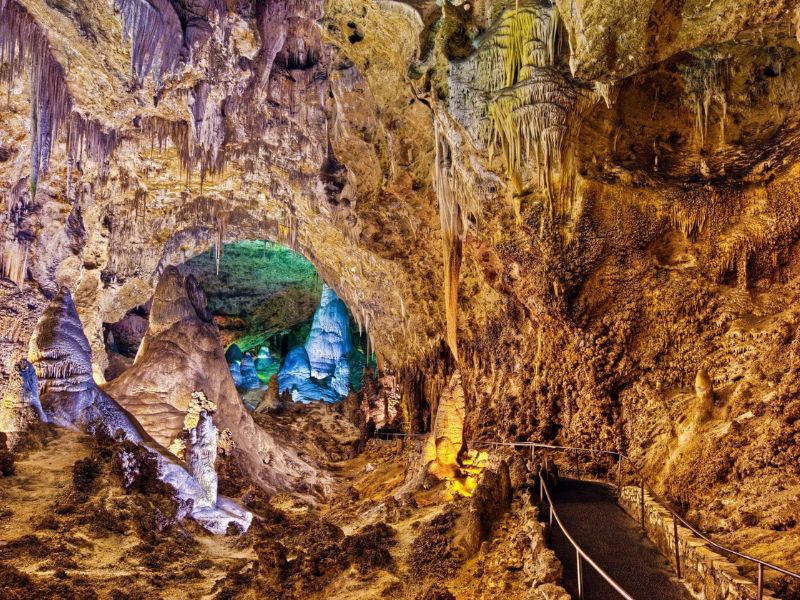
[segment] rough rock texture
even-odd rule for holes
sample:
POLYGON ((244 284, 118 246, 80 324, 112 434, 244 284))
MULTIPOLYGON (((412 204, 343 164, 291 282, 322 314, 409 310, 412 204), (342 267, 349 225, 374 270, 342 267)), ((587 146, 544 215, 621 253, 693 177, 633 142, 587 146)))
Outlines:
POLYGON ((432 473, 444 478, 453 478, 458 467, 461 454, 465 446, 464 435, 465 407, 464 392, 461 382, 461 375, 457 372, 452 375, 447 387, 441 395, 431 433, 427 441, 423 454, 423 464, 431 463, 429 468, 432 473))
POLYGON ((166 448, 182 435, 193 392, 200 390, 217 408, 212 420, 220 431, 228 431, 234 444, 232 453, 245 473, 266 490, 295 489, 310 493, 322 493, 326 485, 325 475, 317 472, 316 467, 298 456, 295 450, 281 443, 255 424, 240 399, 233 381, 214 325, 204 322, 197 317, 186 290, 185 279, 175 267, 169 267, 164 272, 156 289, 150 315, 150 325, 134 364, 130 369, 106 386, 105 391, 112 396, 141 423, 142 427, 166 448))
POLYGON ((482 473, 477 485, 472 493, 469 509, 464 519, 463 529, 459 541, 468 558, 474 556, 479 550, 482 543, 491 539, 493 526, 511 506, 512 494, 508 466, 505 462, 501 462, 497 470, 485 469, 482 473))
POLYGON ((48 419, 42 408, 39 397, 38 382, 35 370, 29 361, 23 359, 16 366, 15 370, 11 375, 4 394, 0 403, 0 431, 6 434, 6 446, 12 450, 35 422, 47 423, 48 419))
POLYGON ((42 405, 48 420, 61 426, 116 438, 120 431, 126 440, 145 447, 157 461, 159 478, 174 488, 176 495, 185 505, 185 513, 190 515, 213 533, 225 533, 231 523, 243 531, 248 528, 253 515, 228 499, 215 497, 211 499, 204 487, 145 432, 133 416, 127 412, 111 397, 98 388, 92 378, 91 367, 91 351, 69 291, 64 287, 45 309, 31 340, 29 357, 40 383, 42 405))
POLYGON ((254 360, 251 354, 247 353, 246 352, 240 364, 241 383, 239 385, 246 390, 258 388, 260 383, 254 360))
MULTIPOLYGON (((4 69, 10 95, 0 123, 4 136, 0 174, 8 210, 0 226, 4 276, 24 287, 18 295, 54 295, 62 283, 70 286, 93 352, 92 371, 100 381, 106 366, 104 328, 147 300, 165 268, 228 242, 269 239, 296 249, 309 259, 367 332, 381 364, 397 373, 407 427, 416 432, 431 431, 441 395, 457 365, 464 392, 466 438, 551 440, 625 450, 668 497, 721 538, 798 569, 799 532, 780 521, 800 489, 798 446, 800 233, 797 93, 800 59, 793 2, 536 0, 449 3, 348 0, 236 3, 164 23, 164 43, 104 2, 9 0, 0 12, 0 42, 19 67, 4 69), (713 395, 694 393, 700 370, 707 372, 713 395), (119 42, 124 28, 133 40, 148 38, 133 51, 119 42)), ((44 304, 35 301, 25 318, 36 319, 44 304)), ((2 349, 5 374, 17 363, 2 349)))
POLYGON ((349 326, 349 316, 346 305, 339 299, 331 288, 323 286, 319 307, 315 313, 305 348, 309 358, 312 378, 323 379, 333 376, 339 364, 340 359, 347 357, 352 349, 349 326))
POLYGON ((186 460, 190 474, 194 477, 206 492, 206 496, 212 505, 217 504, 218 492, 218 477, 214 467, 217 456, 217 430, 213 423, 211 416, 205 411, 201 411, 196 426, 189 430, 187 443, 186 460))
POLYGON ((315 312, 308 336, 303 347, 296 347, 289 351, 278 375, 279 389, 281 393, 287 391, 291 393, 294 400, 306 402, 320 400, 334 402, 346 397, 350 390, 350 370, 348 359, 353 349, 350 332, 350 320, 348 311, 345 305, 327 285, 323 285, 319 306, 315 312))

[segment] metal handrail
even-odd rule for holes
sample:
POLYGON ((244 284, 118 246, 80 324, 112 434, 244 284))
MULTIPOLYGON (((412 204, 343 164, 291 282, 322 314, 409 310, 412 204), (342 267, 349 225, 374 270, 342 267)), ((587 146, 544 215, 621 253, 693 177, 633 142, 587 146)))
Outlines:
POLYGON ((790 577, 800 580, 800 573, 793 572, 785 568, 756 557, 731 549, 712 540, 689 523, 670 507, 669 503, 659 496, 655 491, 646 481, 640 470, 629 457, 621 453, 616 453, 621 461, 625 460, 639 477, 642 482, 642 488, 648 490, 653 498, 671 514, 674 522, 679 522, 694 534, 711 546, 723 552, 756 564, 758 569, 757 600, 762 600, 764 585, 764 568, 768 568, 790 577))
POLYGON ((642 527, 645 528, 644 515, 644 490, 647 489, 653 498, 669 512, 673 519, 673 527, 675 539, 676 571, 680 577, 680 563, 677 539, 677 521, 706 543, 722 552, 726 553, 756 564, 758 570, 757 593, 757 600, 762 600, 764 587, 764 569, 768 568, 790 577, 800 580, 800 574, 764 560, 726 547, 712 540, 689 523, 672 509, 668 502, 664 501, 646 481, 641 471, 629 457, 622 452, 596 449, 554 445, 531 442, 494 442, 478 440, 473 440, 468 443, 482 445, 520 447, 531 447, 532 451, 538 448, 565 451, 573 451, 616 456, 618 461, 618 487, 621 491, 621 467, 623 460, 629 465, 640 480, 641 495, 642 527))
MULTIPOLYGON (((618 465, 618 489, 621 493, 621 484, 622 462, 625 461, 639 478, 641 493, 641 527, 646 528, 644 516, 645 511, 644 500, 644 490, 648 490, 652 497, 664 508, 669 512, 673 519, 673 532, 675 539, 675 554, 676 572, 680 578, 680 558, 679 553, 677 523, 679 522, 704 542, 724 553, 732 555, 757 565, 758 572, 757 591, 757 600, 763 600, 764 582, 764 568, 770 569, 787 576, 800 580, 800 573, 794 572, 759 558, 731 549, 712 540, 689 523, 672 509, 669 503, 659 496, 647 482, 641 471, 629 457, 621 452, 616 451, 539 443, 533 442, 501 442, 481 440, 468 440, 468 444, 475 446, 514 447, 531 447, 532 454, 537 449, 580 452, 613 456, 617 457, 618 465)), ((429 434, 412 434, 397 433, 393 434, 383 434, 401 437, 423 437, 429 434)), ((566 530, 561 526, 562 530, 566 535, 566 530)))
POLYGON ((566 538, 576 551, 578 596, 579 600, 583 600, 584 596, 584 590, 583 569, 582 565, 584 560, 621 596, 627 600, 634 600, 634 598, 629 594, 589 556, 571 536, 562 522, 556 510, 543 474, 540 472, 539 476, 540 484, 540 503, 546 497, 549 507, 549 522, 551 530, 554 519, 566 538))
POLYGON ((423 438, 428 437, 429 433, 419 433, 415 434, 413 433, 391 432, 376 432, 376 436, 382 437, 384 436, 388 438, 392 437, 405 438, 423 438))

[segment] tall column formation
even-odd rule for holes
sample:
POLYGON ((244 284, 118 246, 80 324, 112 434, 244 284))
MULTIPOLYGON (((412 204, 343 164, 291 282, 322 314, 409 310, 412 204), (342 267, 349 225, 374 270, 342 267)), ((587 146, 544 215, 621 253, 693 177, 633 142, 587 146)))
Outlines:
POLYGON ((189 467, 189 471, 205 491, 209 501, 214 507, 217 502, 217 489, 218 479, 215 467, 215 463, 217 455, 217 429, 214 425, 210 414, 206 411, 201 411, 197 425, 188 432, 188 441, 186 453, 186 460, 189 467))
POLYGON ((348 355, 352 348, 347 307, 330 287, 324 284, 319 307, 315 313, 310 332, 305 345, 311 368, 311 375, 318 379, 324 379, 333 375, 340 359, 348 355))
POLYGON ((447 386, 441 395, 434 423, 423 453, 423 460, 425 464, 430 463, 429 472, 443 479, 454 479, 458 473, 460 456, 464 448, 465 395, 461 382, 461 374, 457 369, 450 378, 447 386))

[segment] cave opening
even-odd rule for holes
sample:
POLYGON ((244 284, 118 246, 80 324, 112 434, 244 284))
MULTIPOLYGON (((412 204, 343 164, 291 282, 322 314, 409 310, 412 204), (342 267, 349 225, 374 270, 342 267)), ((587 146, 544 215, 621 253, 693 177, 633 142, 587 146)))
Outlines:
MULTIPOLYGON (((233 381, 244 404, 250 410, 278 405, 279 397, 305 403, 317 401, 336 403, 361 390, 364 378, 377 373, 376 356, 370 352, 367 334, 359 326, 346 305, 320 277, 313 264, 300 254, 281 245, 267 241, 242 241, 223 245, 217 266, 216 250, 212 248, 186 261, 178 267, 181 275, 200 289, 205 297, 202 318, 216 325, 233 381)), ((124 318, 114 323, 103 323, 109 365, 105 372, 106 380, 111 381, 133 364, 147 330, 152 298, 126 312, 124 318)))

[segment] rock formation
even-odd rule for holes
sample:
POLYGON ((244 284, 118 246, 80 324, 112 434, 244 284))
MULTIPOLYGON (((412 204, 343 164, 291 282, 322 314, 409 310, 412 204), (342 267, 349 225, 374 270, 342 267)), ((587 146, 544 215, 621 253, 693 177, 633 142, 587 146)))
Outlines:
MULTIPOLYGON (((662 494, 740 549, 763 549, 788 535, 768 525, 794 505, 800 485, 797 354, 800 292, 800 170, 795 153, 800 132, 797 90, 800 68, 796 3, 722 0, 703 2, 512 0, 426 3, 373 0, 294 0, 285 2, 8 0, 0 5, 0 41, 6 97, 0 163, 6 210, 0 225, 0 361, 4 388, 36 321, 63 284, 72 290, 92 360, 42 356, 37 371, 64 370, 42 405, 62 422, 80 405, 58 402, 66 394, 92 401, 91 374, 100 382, 107 365, 105 328, 146 302, 171 268, 206 253, 223 272, 225 243, 270 240, 302 253, 348 307, 384 370, 396 374, 404 427, 410 432, 461 431, 432 437, 427 456, 451 470, 465 438, 544 441, 626 451, 662 494), (764 517, 740 528, 734 519, 740 510, 764 517), (694 386, 703 364, 711 385, 694 386)), ((164 444, 180 432, 190 392, 200 388, 218 400, 236 397, 219 344, 196 306, 198 295, 175 283, 175 298, 162 294, 132 372, 110 385, 164 444), (184 387, 172 386, 180 369, 194 372, 184 387)), ((249 462, 261 481, 313 479, 313 470, 279 454, 271 440, 266 464, 249 462)), ((289 366, 298 374, 334 376, 336 342, 298 352, 289 366)), ((237 442, 252 450, 248 416, 226 400, 214 418, 219 429, 248 430, 237 442)))
POLYGON ((218 480, 215 465, 217 454, 217 430, 212 421, 211 417, 205 410, 199 414, 197 425, 188 431, 188 436, 186 454, 186 460, 190 474, 194 477, 205 491, 209 502, 215 506, 217 502, 217 486, 218 480))
POLYGON ((330 385, 331 387, 340 397, 346 397, 350 390, 350 370, 347 357, 342 355, 337 361, 335 369, 333 373, 330 385))
POLYGON ((423 461, 426 465, 430 462, 429 471, 441 478, 452 479, 456 476, 462 451, 465 447, 464 435, 465 407, 464 391, 461 382, 460 372, 455 372, 451 377, 446 388, 441 395, 433 426, 423 453, 423 461))
POLYGON ((305 347, 299 346, 292 349, 287 355, 277 379, 280 393, 288 392, 295 402, 310 402, 321 400, 328 402, 336 402, 341 399, 337 392, 329 386, 318 383, 312 379, 310 362, 305 347))
POLYGON ((12 373, 0 404, 0 432, 7 434, 6 445, 12 450, 36 421, 47 423, 48 419, 40 403, 37 376, 32 364, 23 358, 17 364, 14 372, 12 373))
POLYGON ((148 331, 134 365, 105 388, 123 407, 135 416, 145 430, 158 442, 168 448, 182 433, 193 392, 201 390, 217 408, 213 416, 214 425, 220 430, 229 430, 234 446, 232 454, 245 472, 258 484, 268 491, 299 488, 322 492, 326 484, 325 476, 312 465, 300 458, 292 448, 280 443, 256 425, 240 399, 230 373, 215 326, 198 318, 188 297, 184 278, 176 268, 170 266, 162 274, 154 295, 148 331))
POLYGON ((239 384, 243 389, 248 390, 258 388, 260 384, 260 382, 253 357, 250 353, 245 353, 240 365, 241 382, 239 384))
POLYGON ((42 406, 49 420, 63 427, 76 428, 94 434, 101 432, 116 438, 121 432, 127 440, 144 446, 158 461, 159 477, 174 488, 178 498, 187 504, 188 513, 210 531, 217 533, 226 533, 229 524, 235 524, 242 530, 247 530, 253 515, 227 499, 212 500, 204 487, 145 432, 133 416, 127 412, 111 397, 98 388, 92 378, 91 365, 91 351, 69 291, 64 287, 45 309, 31 340, 29 357, 40 383, 42 406))
POLYGON ((229 364, 229 371, 234 384, 237 388, 243 384, 243 378, 241 370, 241 363, 234 361, 229 364))
POLYGON ((289 391, 295 401, 308 402, 318 400, 335 402, 347 396, 350 389, 350 377, 349 356, 352 350, 348 309, 328 285, 324 285, 319 306, 313 317, 312 325, 304 346, 293 348, 287 355, 279 375, 280 392, 289 391))
POLYGON ((696 399, 698 404, 697 413, 700 420, 703 421, 709 418, 712 414, 714 406, 714 395, 713 384, 706 369, 702 369, 697 372, 694 383, 696 399))
POLYGON ((311 330, 305 344, 311 370, 311 376, 317 379, 324 379, 333 376, 341 358, 347 357, 352 348, 349 327, 349 317, 346 305, 338 298, 332 289, 324 284, 319 306, 314 315, 311 330))

